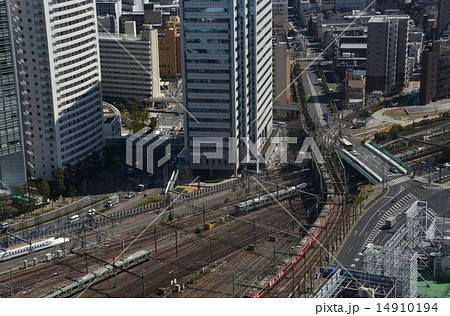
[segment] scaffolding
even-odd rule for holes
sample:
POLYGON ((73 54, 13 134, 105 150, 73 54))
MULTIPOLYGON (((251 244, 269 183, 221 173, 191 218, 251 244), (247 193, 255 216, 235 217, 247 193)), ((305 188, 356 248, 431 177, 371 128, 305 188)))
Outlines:
POLYGON ((398 283, 397 290, 398 297, 408 298, 417 297, 418 293, 417 284, 418 271, 417 269, 419 252, 422 248, 423 243, 433 239, 435 230, 435 220, 432 215, 428 212, 427 202, 421 201, 416 201, 409 209, 404 212, 404 217, 405 223, 383 247, 370 244, 363 253, 364 258, 363 264, 365 272, 378 275, 395 277, 398 283))
POLYGON ((396 298, 397 290, 397 283, 395 278, 391 277, 376 275, 355 271, 350 271, 338 269, 329 279, 320 286, 314 297, 317 298, 341 298, 358 297, 381 298, 396 298))
POLYGON ((450 218, 435 217, 434 225, 430 227, 433 233, 433 239, 440 240, 441 240, 446 236, 450 236, 450 218))

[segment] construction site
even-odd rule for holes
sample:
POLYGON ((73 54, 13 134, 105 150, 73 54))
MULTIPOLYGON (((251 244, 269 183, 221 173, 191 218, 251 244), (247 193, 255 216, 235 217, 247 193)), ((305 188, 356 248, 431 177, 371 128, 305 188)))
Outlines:
POLYGON ((450 298, 450 219, 436 216, 428 207, 427 202, 421 201, 415 201, 408 209, 397 216, 399 223, 393 236, 383 245, 376 245, 369 243, 363 252, 363 271, 354 271, 343 268, 336 270, 328 276, 315 293, 316 298, 360 297, 391 298, 414 298, 418 297, 439 298, 450 298))

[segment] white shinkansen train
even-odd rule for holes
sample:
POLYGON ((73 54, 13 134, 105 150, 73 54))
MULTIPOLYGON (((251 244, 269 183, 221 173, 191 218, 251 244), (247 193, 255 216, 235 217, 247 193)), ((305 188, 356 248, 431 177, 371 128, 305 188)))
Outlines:
POLYGON ((36 242, 29 245, 19 247, 0 251, 0 261, 4 261, 28 254, 29 253, 39 251, 44 249, 53 247, 67 242, 70 240, 67 238, 57 238, 53 237, 48 239, 36 242))

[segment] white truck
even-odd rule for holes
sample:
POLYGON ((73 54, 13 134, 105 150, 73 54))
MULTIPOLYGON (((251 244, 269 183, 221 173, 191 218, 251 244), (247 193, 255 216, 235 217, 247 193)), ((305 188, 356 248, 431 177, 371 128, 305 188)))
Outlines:
POLYGON ((120 199, 118 195, 113 195, 115 196, 111 196, 108 200, 106 204, 106 207, 112 207, 118 205, 120 201, 120 199))

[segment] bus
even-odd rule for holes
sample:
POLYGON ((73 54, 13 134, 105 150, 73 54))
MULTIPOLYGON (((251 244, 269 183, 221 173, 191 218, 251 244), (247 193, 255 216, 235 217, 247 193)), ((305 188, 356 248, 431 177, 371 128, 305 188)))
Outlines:
POLYGON ((341 144, 345 150, 346 149, 347 151, 351 151, 353 148, 353 144, 349 142, 349 141, 345 139, 341 139, 341 144))

